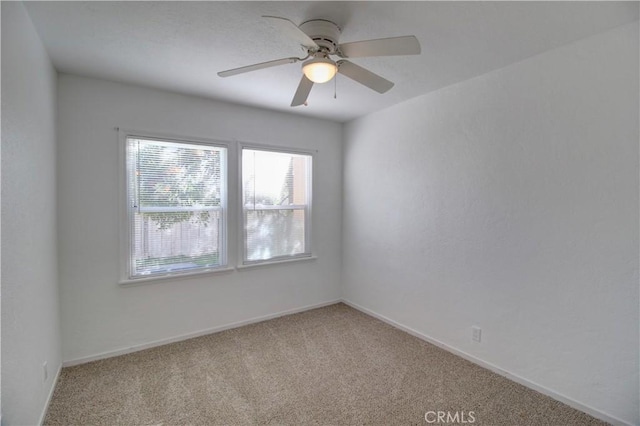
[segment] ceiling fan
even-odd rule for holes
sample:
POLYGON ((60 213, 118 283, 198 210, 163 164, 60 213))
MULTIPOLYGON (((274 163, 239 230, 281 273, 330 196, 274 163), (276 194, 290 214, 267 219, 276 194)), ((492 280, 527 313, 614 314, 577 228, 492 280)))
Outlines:
POLYGON ((263 16, 285 34, 299 43, 306 54, 304 58, 292 57, 284 58, 255 64, 218 72, 219 77, 227 77, 239 74, 276 66, 304 61, 302 65, 303 75, 291 103, 292 107, 305 104, 314 83, 322 83, 330 81, 337 72, 379 93, 384 93, 393 87, 394 83, 368 70, 345 59, 350 58, 378 56, 414 55, 421 53, 421 47, 415 35, 369 40, 338 44, 339 37, 341 30, 335 23, 322 19, 316 19, 307 21, 298 26, 289 19, 273 16, 263 16), (341 59, 334 61, 330 56, 336 56, 341 59))

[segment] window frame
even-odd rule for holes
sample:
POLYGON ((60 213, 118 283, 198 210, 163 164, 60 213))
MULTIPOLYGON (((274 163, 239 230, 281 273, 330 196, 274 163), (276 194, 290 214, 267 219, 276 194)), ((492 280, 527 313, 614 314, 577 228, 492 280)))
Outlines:
POLYGON ((229 267, 229 246, 228 242, 229 228, 229 198, 230 176, 229 169, 231 154, 231 143, 226 141, 198 137, 184 136, 148 131, 131 130, 116 128, 118 132, 119 158, 119 194, 120 262, 120 274, 119 285, 132 285, 168 279, 178 279, 215 273, 232 271, 234 268, 229 267), (220 232, 220 244, 221 250, 219 266, 178 271, 135 277, 131 276, 132 248, 131 241, 133 230, 133 212, 129 204, 129 192, 128 187, 129 173, 127 161, 127 145, 129 139, 155 140, 161 142, 179 143, 217 147, 225 149, 225 160, 221 167, 221 177, 225 178, 221 190, 221 204, 220 208, 222 225, 220 232))
MULTIPOLYGON (((266 265, 287 263, 296 261, 316 259, 313 247, 313 199, 315 180, 315 155, 318 151, 317 150, 294 148, 289 147, 254 143, 239 142, 237 154, 238 180, 238 253, 237 252, 238 265, 236 269, 240 270, 248 268, 266 265), (310 171, 308 174, 311 181, 307 183, 307 203, 305 207, 305 231, 304 235, 305 241, 305 252, 295 255, 278 256, 263 260, 245 260, 246 249, 245 245, 246 239, 246 232, 245 219, 246 215, 244 203, 243 180, 243 152, 245 149, 252 150, 273 152, 285 154, 301 155, 310 156, 310 171)), ((275 210, 295 210, 292 208, 272 209, 275 210)))

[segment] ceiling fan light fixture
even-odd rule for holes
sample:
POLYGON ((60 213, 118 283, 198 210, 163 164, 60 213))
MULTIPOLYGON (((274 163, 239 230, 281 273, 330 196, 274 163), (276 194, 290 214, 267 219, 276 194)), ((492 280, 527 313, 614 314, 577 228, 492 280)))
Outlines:
POLYGON ((330 81, 335 75, 337 71, 337 67, 335 62, 325 57, 317 57, 304 62, 302 67, 304 75, 310 80, 315 83, 324 83, 330 81))

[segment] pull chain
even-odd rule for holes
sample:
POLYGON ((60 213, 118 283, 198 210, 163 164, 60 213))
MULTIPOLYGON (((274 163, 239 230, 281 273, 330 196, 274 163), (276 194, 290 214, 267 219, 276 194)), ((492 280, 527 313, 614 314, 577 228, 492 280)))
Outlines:
POLYGON ((334 78, 334 99, 337 99, 337 74, 334 78))

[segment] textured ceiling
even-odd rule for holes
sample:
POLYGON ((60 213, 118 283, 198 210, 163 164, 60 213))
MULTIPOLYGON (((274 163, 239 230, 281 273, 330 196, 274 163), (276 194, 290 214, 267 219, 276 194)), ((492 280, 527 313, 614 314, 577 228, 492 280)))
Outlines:
POLYGON ((56 68, 63 72, 143 85, 200 96, 334 120, 345 121, 510 64, 561 45, 638 19, 638 2, 285 2, 26 2, 27 8, 56 68), (342 76, 337 78, 337 99, 333 98, 334 82, 314 86, 307 106, 293 108, 289 106, 301 76, 300 64, 290 64, 222 79, 216 75, 217 71, 300 54, 300 47, 270 26, 260 15, 284 16, 299 24, 306 20, 321 18, 333 21, 342 28, 341 42, 415 34, 422 46, 422 54, 418 56, 359 58, 352 61, 396 83, 390 91, 381 95, 342 76))

